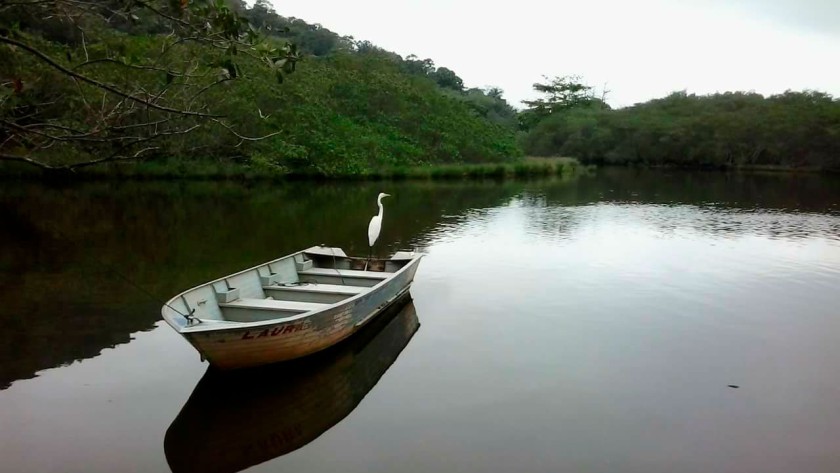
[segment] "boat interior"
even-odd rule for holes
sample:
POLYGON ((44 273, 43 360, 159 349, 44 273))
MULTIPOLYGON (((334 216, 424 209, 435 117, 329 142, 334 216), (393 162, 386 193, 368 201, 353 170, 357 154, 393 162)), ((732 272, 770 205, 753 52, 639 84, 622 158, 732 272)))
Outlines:
POLYGON ((280 319, 308 312, 313 312, 367 291, 372 287, 387 279, 409 262, 412 258, 372 259, 347 257, 340 248, 314 247, 303 252, 273 261, 196 288, 183 294, 170 302, 173 308, 191 313, 189 326, 206 322, 229 322, 238 323, 280 319))

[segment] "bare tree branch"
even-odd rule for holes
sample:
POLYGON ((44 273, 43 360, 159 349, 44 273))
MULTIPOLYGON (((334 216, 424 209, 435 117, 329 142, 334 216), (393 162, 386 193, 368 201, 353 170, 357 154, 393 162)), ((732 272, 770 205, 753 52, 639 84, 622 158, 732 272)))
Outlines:
POLYGON ((27 133, 40 136, 52 141, 62 141, 66 142, 75 141, 98 143, 116 142, 143 138, 136 136, 122 136, 102 138, 90 138, 101 130, 95 130, 91 132, 74 135, 64 135, 60 136, 52 135, 35 129, 31 129, 0 119, 0 123, 10 128, 18 131, 22 133, 27 133))
POLYGON ((272 67, 278 51, 270 47, 254 46, 255 31, 248 28, 237 12, 221 2, 169 2, 157 0, 0 0, 0 13, 15 8, 28 19, 41 20, 67 41, 57 41, 67 46, 53 46, 49 38, 39 39, 24 32, 19 34, 0 29, 0 51, 8 44, 12 59, 35 58, 31 68, 42 76, 14 76, 0 86, 5 91, 0 97, 0 160, 20 162, 50 171, 69 171, 108 162, 147 158, 172 146, 182 150, 196 144, 180 138, 168 140, 168 136, 185 135, 211 123, 220 125, 236 138, 221 137, 210 141, 226 149, 276 136, 280 131, 257 137, 241 135, 237 124, 229 124, 211 110, 220 104, 207 99, 208 91, 239 76, 239 62, 233 54, 246 55, 272 67), (166 39, 155 33, 155 41, 143 42, 153 57, 136 61, 122 58, 111 47, 88 49, 101 34, 108 38, 108 28, 135 30, 129 23, 138 19, 131 13, 159 17, 154 23, 154 30, 159 31, 160 25, 173 32, 166 39), (51 83, 50 78, 65 76, 73 83, 51 83), (219 66, 230 73, 226 76, 216 77, 219 66))
POLYGON ((101 159, 78 163, 63 167, 72 171, 79 168, 86 167, 107 162, 116 161, 125 161, 139 158, 143 154, 149 151, 160 149, 159 147, 147 147, 136 152, 131 156, 124 156, 117 154, 112 155, 101 159))
POLYGON ((32 6, 49 3, 52 3, 56 0, 33 0, 29 1, 17 1, 19 2, 6 1, 0 2, 0 10, 13 7, 20 6, 32 6))
POLYGON ((198 91, 189 99, 188 103, 191 105, 195 99, 208 90, 213 87, 217 85, 234 79, 230 77, 226 77, 208 85, 198 91))
POLYGON ((46 164, 29 158, 24 156, 11 155, 3 153, 0 153, 0 160, 14 161, 23 162, 44 169, 55 169, 55 168, 46 164))
MULTIPOLYGON (((59 170, 63 169, 71 171, 80 168, 117 160, 123 161, 140 158, 143 154, 153 150, 161 149, 158 147, 147 147, 140 150, 129 156, 125 156, 120 154, 125 150, 141 143, 151 141, 162 137, 189 133, 200 127, 200 123, 185 129, 162 132, 146 137, 132 137, 134 141, 120 145, 120 149, 116 152, 103 158, 60 166, 55 166, 31 159, 27 156, 13 155, 12 154, 0 153, 0 160, 15 161, 22 162, 47 170, 59 170)), ((44 149, 52 145, 50 144, 43 146, 39 146, 38 149, 44 149)))
POLYGON ((142 65, 137 65, 125 63, 125 62, 110 58, 99 58, 101 59, 88 60, 75 66, 74 69, 78 69, 95 64, 104 63, 116 64, 127 68, 159 72, 169 74, 174 77, 199 78, 205 77, 209 74, 185 74, 171 71, 171 70, 159 67, 142 65))
POLYGON ((86 61, 89 61, 89 55, 87 50, 85 37, 84 30, 80 27, 77 26, 79 29, 81 33, 82 39, 82 47, 85 54, 85 57, 86 61))
POLYGON ((74 128, 61 125, 50 123, 37 123, 25 125, 22 127, 27 129, 34 128, 51 128, 70 132, 75 133, 81 135, 86 133, 82 131, 74 128))
POLYGON ((206 118, 219 118, 222 116, 184 110, 180 110, 155 104, 121 91, 115 87, 98 81, 77 73, 57 63, 40 51, 25 44, 4 36, 0 36, 0 42, 13 45, 25 50, 34 55, 54 68, 70 76, 127 99, 158 110, 183 115, 196 116, 206 118))
POLYGON ((244 136, 238 133, 234 128, 227 124, 223 121, 218 119, 210 119, 214 122, 217 123, 227 129, 231 133, 237 137, 244 141, 249 141, 253 142, 260 141, 265 139, 282 133, 282 131, 278 131, 259 137, 250 137, 244 136))
POLYGON ((112 126, 108 128, 111 130, 118 131, 136 128, 155 126, 171 121, 172 117, 167 118, 155 121, 135 124, 126 125, 118 126, 112 126))
POLYGON ((194 25, 184 20, 168 15, 157 9, 145 2, 137 0, 136 4, 151 11, 161 17, 169 20, 186 28, 190 29, 194 31, 197 29, 194 25))

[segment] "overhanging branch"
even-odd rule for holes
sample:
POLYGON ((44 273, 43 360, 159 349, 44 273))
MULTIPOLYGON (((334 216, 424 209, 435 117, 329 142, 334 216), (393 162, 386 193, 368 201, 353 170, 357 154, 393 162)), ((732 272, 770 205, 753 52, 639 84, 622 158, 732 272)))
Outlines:
POLYGON ((16 46, 34 55, 52 67, 67 75, 124 98, 154 109, 170 113, 205 118, 220 118, 220 115, 216 115, 176 109, 159 105, 126 93, 121 91, 115 87, 98 81, 70 70, 59 64, 43 53, 32 47, 4 36, 0 36, 0 42, 16 46))
POLYGON ((260 141, 279 134, 283 132, 281 131, 274 132, 263 136, 257 137, 250 137, 242 135, 235 130, 235 129, 221 120, 213 118, 215 119, 210 119, 227 129, 231 133, 237 137, 241 140, 246 141, 250 141, 254 142, 256 141, 260 141))
POLYGON ((40 162, 24 156, 11 155, 3 153, 0 153, 0 160, 23 162, 40 168, 48 170, 57 168, 40 162))
POLYGON ((139 158, 143 154, 149 151, 160 149, 159 147, 146 147, 136 152, 131 156, 124 156, 117 153, 101 159, 84 162, 62 167, 72 171, 78 168, 86 167, 107 162, 116 161, 125 161, 139 158))

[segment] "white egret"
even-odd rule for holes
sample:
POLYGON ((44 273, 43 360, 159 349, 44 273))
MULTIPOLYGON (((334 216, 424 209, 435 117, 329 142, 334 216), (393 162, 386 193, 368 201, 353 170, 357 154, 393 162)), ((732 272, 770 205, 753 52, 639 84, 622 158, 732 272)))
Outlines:
MULTIPOLYGON (((383 214, 382 198, 391 196, 390 194, 380 193, 377 198, 377 202, 379 209, 378 215, 371 218, 368 229, 369 245, 370 248, 368 261, 370 261, 372 254, 372 249, 379 236, 382 224, 383 214)), ((367 263, 365 268, 367 270, 367 263)))

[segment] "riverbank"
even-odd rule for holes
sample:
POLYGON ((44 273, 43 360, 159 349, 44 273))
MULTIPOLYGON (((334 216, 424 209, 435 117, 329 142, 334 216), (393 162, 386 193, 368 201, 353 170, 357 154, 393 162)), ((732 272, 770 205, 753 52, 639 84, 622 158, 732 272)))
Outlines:
POLYGON ((595 166, 598 168, 619 168, 640 169, 663 170, 702 171, 729 173, 734 172, 757 173, 805 174, 836 174, 840 173, 840 169, 836 168, 828 168, 813 166, 792 166, 768 164, 712 165, 692 165, 670 164, 647 164, 649 165, 635 163, 627 164, 610 164, 599 162, 580 165, 585 165, 595 166))
POLYGON ((582 165, 574 158, 543 158, 529 157, 512 163, 462 164, 448 164, 363 170, 352 174, 326 175, 315 171, 307 172, 291 172, 280 167, 246 165, 228 162, 213 162, 199 161, 114 163, 107 165, 62 172, 45 172, 24 167, 0 170, 0 178, 16 178, 36 180, 46 179, 89 180, 267 180, 272 181, 295 180, 391 180, 494 179, 535 176, 567 175, 595 170, 595 165, 582 165))

